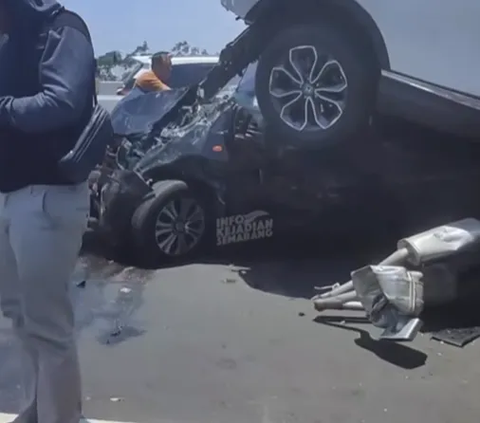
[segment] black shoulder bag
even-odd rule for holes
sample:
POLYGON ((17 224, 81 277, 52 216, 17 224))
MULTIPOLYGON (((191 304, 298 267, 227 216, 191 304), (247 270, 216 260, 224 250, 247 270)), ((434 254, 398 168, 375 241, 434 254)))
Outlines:
MULTIPOLYGON (((110 115, 98 102, 96 94, 95 78, 96 74, 96 62, 92 70, 92 90, 93 110, 90 119, 83 130, 72 149, 64 156, 58 162, 60 173, 67 181, 73 184, 77 184, 86 181, 92 170, 103 161, 107 147, 112 140, 114 133, 110 115)), ((56 29, 68 26, 76 29, 85 35, 91 43, 91 38, 88 28, 83 19, 73 12, 63 9, 54 17, 48 28, 51 29, 56 29)))

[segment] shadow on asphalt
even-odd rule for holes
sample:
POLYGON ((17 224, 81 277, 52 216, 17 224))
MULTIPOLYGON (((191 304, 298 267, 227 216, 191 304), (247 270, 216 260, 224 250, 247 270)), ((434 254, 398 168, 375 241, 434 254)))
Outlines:
MULTIPOLYGON (((218 250, 206 252, 204 256, 196 259, 194 263, 227 265, 235 271, 243 282, 253 289, 287 297, 309 299, 316 294, 316 288, 347 281, 350 277, 350 272, 368 263, 375 263, 392 251, 396 243, 394 239, 385 239, 380 242, 365 242, 365 236, 351 234, 342 241, 336 235, 329 239, 299 234, 286 237, 236 245, 218 250)), ((114 345, 128 338, 143 335, 143 330, 132 322, 132 317, 143 302, 143 289, 149 278, 156 269, 148 268, 133 260, 131 254, 124 257, 112 256, 98 242, 93 235, 86 239, 83 263, 95 280, 93 298, 101 304, 118 302, 120 306, 108 311, 101 307, 80 307, 86 312, 79 320, 79 327, 87 327, 100 319, 108 323, 98 341, 106 345, 114 345), (108 300, 105 291, 111 289, 113 284, 116 290, 115 298, 108 300), (121 289, 127 290, 129 299, 125 300, 121 289)), ((429 310, 424 316, 425 321, 424 332, 431 333, 447 329, 462 329, 480 326, 479 314, 472 312, 474 306, 463 303, 459 306, 452 306, 429 310)), ((356 342, 358 346, 370 350, 383 359, 404 368, 413 368, 423 361, 415 352, 407 353, 410 347, 371 340, 362 329, 350 328, 357 331, 360 335, 356 342), (407 362, 403 364, 397 356, 398 351, 407 362)), ((339 321, 323 315, 316 320, 321 324, 338 325, 339 321)), ((93 299, 86 299, 86 303, 94 303, 93 299)), ((342 317, 341 322, 350 318, 342 317)), ((345 325, 338 326, 347 329, 345 325)))
POLYGON ((283 239, 279 238, 260 242, 256 245, 239 245, 218 253, 213 261, 230 264, 239 269, 238 274, 245 283, 253 289, 294 298, 304 298, 308 299, 315 295, 315 288, 346 281, 350 278, 350 272, 379 256, 379 248, 370 247, 355 248, 351 240, 330 242, 324 239, 320 240, 310 239, 301 236, 283 239))
POLYGON ((408 370, 416 369, 422 366, 426 363, 427 358, 426 354, 410 346, 404 344, 373 339, 368 331, 352 325, 359 324, 364 324, 369 323, 368 319, 361 317, 320 316, 314 319, 314 321, 321 324, 341 329, 355 332, 359 335, 354 341, 357 346, 372 353, 381 359, 395 366, 408 370))
POLYGON ((154 270, 188 264, 212 264, 229 265, 238 269, 239 276, 251 288, 275 294, 296 298, 311 298, 315 293, 315 288, 349 280, 351 271, 380 258, 387 252, 385 245, 395 247, 395 240, 367 244, 365 236, 350 234, 343 240, 336 233, 328 239, 324 236, 320 238, 310 234, 300 233, 253 242, 237 244, 207 251, 192 262, 166 263, 153 266, 143 263, 129 252, 115 253, 109 251, 91 234, 85 239, 83 256, 88 258, 90 272, 108 277, 130 267, 139 279, 144 279, 154 270))

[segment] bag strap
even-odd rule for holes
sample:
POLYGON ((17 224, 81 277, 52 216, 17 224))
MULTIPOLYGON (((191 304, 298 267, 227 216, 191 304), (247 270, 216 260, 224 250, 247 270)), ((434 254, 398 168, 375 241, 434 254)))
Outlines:
MULTIPOLYGON (((62 28, 67 27, 73 28, 82 33, 93 46, 91 37, 90 32, 86 23, 79 15, 72 11, 66 9, 63 7, 58 10, 58 11, 53 17, 50 21, 47 27, 48 30, 54 30, 62 28)), ((96 91, 96 78, 97 64, 96 59, 93 66, 93 80, 92 89, 93 105, 97 107, 98 101, 96 91)))

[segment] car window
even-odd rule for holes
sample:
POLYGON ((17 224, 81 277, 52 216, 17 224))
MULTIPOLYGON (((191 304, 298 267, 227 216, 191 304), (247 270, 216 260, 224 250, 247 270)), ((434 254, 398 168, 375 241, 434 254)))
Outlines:
POLYGON ((189 63, 187 64, 178 64, 173 66, 171 75, 168 84, 171 88, 177 88, 189 86, 196 84, 203 80, 207 74, 213 67, 216 63, 189 63))
POLYGON ((254 95, 255 91, 255 77, 257 66, 256 62, 248 66, 243 75, 239 83, 237 88, 237 92, 254 95))
POLYGON ((240 76, 234 76, 216 95, 216 97, 222 97, 222 98, 226 96, 230 97, 233 96, 237 89, 240 80, 240 76))

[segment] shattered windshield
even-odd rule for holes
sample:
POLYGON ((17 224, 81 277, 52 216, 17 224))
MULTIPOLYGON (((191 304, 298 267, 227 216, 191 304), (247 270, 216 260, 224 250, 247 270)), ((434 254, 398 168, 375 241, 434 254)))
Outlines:
POLYGON ((177 64, 173 66, 171 75, 168 81, 168 85, 172 88, 178 88, 188 86, 199 83, 207 74, 211 70, 215 63, 186 63, 184 64, 177 64))
POLYGON ((135 89, 119 102, 115 109, 112 112, 112 122, 115 133, 119 135, 128 135, 148 133, 152 129, 153 125, 166 115, 179 101, 188 91, 187 87, 182 89, 171 90, 160 92, 145 93, 135 89))
MULTIPOLYGON (((137 89, 133 89, 126 97, 121 100, 112 112, 112 122, 115 134, 124 135, 145 134, 151 131, 152 127, 166 115, 178 102, 188 90, 188 88, 180 88, 161 92, 157 92, 145 93, 137 89)), ((224 98, 233 95, 240 81, 240 76, 234 76, 218 94, 216 98, 224 98)))

